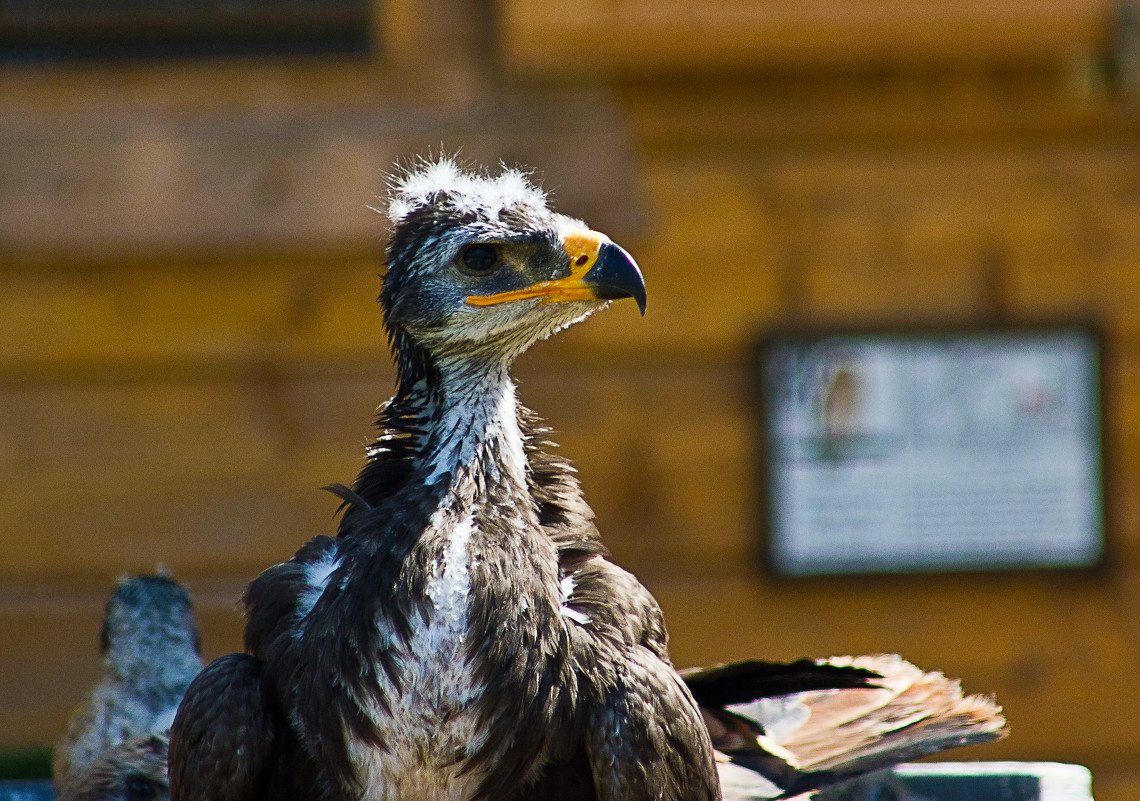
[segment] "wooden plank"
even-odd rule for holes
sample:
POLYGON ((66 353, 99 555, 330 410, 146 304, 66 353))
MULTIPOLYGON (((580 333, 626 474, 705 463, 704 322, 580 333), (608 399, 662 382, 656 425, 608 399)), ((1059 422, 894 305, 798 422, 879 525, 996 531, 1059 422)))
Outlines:
MULTIPOLYGON (((717 196, 694 196, 693 209, 708 203, 711 218, 719 207, 752 204, 748 222, 773 238, 754 237, 752 252, 760 279, 771 273, 780 305, 775 316, 787 322, 820 322, 928 320, 988 320, 1010 313, 1020 319, 1109 312, 1123 319, 1136 283, 1131 265, 1140 249, 1140 235, 1127 214, 1096 209, 1129 209, 1129 187, 1136 181, 1134 148, 1087 145, 1011 150, 1003 146, 795 152, 783 151, 736 161, 736 179, 717 196), (1090 271, 1107 280, 1087 281, 1090 271)), ((699 157, 661 154, 654 163, 664 174, 699 157)), ((729 269, 740 269, 748 244, 741 241, 729 269)), ((722 308, 734 308, 730 299, 720 298, 722 308)), ((682 167, 677 180, 683 187, 686 176, 682 167)))
POLYGON ((0 471, 56 486, 145 484, 155 480, 239 477, 282 469, 338 448, 357 458, 362 454, 352 446, 367 432, 372 409, 391 392, 390 373, 362 366, 358 372, 291 376, 269 372, 238 377, 131 382, 82 382, 8 387, 0 390, 0 471), (119 476, 113 483, 106 480, 111 467, 119 476))
POLYGON ((500 4, 505 63, 516 72, 565 75, 600 71, 634 73, 793 66, 1036 61, 1055 62, 1099 45, 1111 8, 1099 0, 1060 0, 1045 3, 1022 0, 1002 4, 933 2, 909 3, 898 0, 865 0, 839 5, 821 0, 785 0, 763 3, 746 0, 725 0, 695 5, 678 0, 605 2, 601 0, 543 1, 503 0, 500 4))
POLYGON ((196 264, 144 263, 93 267, 11 271, 0 304, 0 334, 6 346, 0 351, 0 374, 144 368, 220 369, 275 364, 284 361, 366 359, 387 361, 379 307, 375 302, 380 286, 381 257, 370 259, 253 259, 236 263, 223 259, 196 264))
POLYGON ((166 477, 192 478, 204 474, 245 474, 272 467, 276 456, 289 450, 281 421, 275 417, 270 389, 241 385, 71 385, 34 387, 3 393, 0 440, 3 444, 0 470, 37 477, 50 485, 73 486, 78 475, 102 476, 111 464, 129 480, 145 481, 166 477))
POLYGON ((1067 258, 1065 253, 1050 263, 1045 257, 1028 263, 1014 263, 1008 271, 1008 293, 1011 307, 1022 317, 1065 316, 1099 321, 1121 346, 1133 348, 1140 340, 1140 328, 1134 311, 1140 299, 1140 279, 1136 274, 1133 254, 1140 251, 1140 236, 1110 232, 1099 237, 1099 242, 1092 246, 1102 253, 1109 250, 1113 255, 1108 258, 1097 258, 1090 252, 1080 259, 1067 258))
POLYGON ((1140 790, 1140 771, 1133 769, 1128 766, 1103 766, 1093 777, 1094 798, 1098 801, 1130 801, 1136 798, 1140 790))
POLYGON ((124 571, 151 571, 163 564, 178 572, 241 571, 251 576, 264 567, 289 557, 310 535, 334 531, 335 498, 319 491, 320 481, 291 481, 273 472, 226 479, 155 480, 139 486, 127 483, 112 488, 72 487, 62 499, 58 487, 39 485, 27 487, 16 498, 8 491, 0 501, 5 519, 1 540, 5 556, 3 575, 76 576, 112 576, 124 571))
MULTIPOLYGON (((396 95, 395 87, 405 76, 378 69, 375 62, 337 59, 264 59, 221 59, 192 63, 182 60, 170 60, 63 63, 36 67, 7 65, 0 72, 0 95, 11 114, 7 122, 22 118, 37 118, 63 125, 70 118, 88 115, 102 107, 105 113, 117 114, 141 108, 166 113, 176 118, 210 109, 259 110, 267 114, 312 103, 311 109, 363 105, 369 97, 396 95)), ((416 4, 416 0, 381 3, 377 27, 387 27, 386 12, 416 4)), ((412 27, 410 19, 392 23, 405 28, 412 27)), ((422 96, 424 101, 440 99, 430 92, 422 96)))
MULTIPOLYGON (((0 303, 0 335, 8 345, 0 351, 0 370, 23 374, 98 369, 228 369, 322 361, 387 360, 377 304, 379 259, 344 256, 271 258, 261 257, 163 261, 13 270, 0 303)), ((726 347, 741 350, 763 322, 776 318, 781 300, 781 236, 748 182, 729 167, 669 163, 650 173, 648 190, 656 196, 654 236, 623 239, 645 268, 650 291, 650 313, 642 320, 627 302, 554 340, 557 353, 709 352, 726 347)), ((558 192, 559 207, 577 213, 558 192)))
POLYGON ((867 151, 814 157, 792 156, 768 160, 757 167, 758 190, 775 197, 786 223, 786 250, 794 283, 786 319, 790 322, 841 324, 870 322, 963 321, 984 319, 993 309, 988 258, 990 231, 1003 223, 996 201, 986 199, 973 178, 1001 163, 996 154, 917 151, 901 155, 867 151))
MULTIPOLYGON (((279 376, 267 381, 235 379, 170 383, 14 388, 0 394, 0 548, 6 553, 0 576, 113 575, 122 570, 149 570, 161 561, 182 575, 230 569, 251 573, 287 557, 310 535, 333 532, 337 500, 317 488, 334 481, 350 482, 360 466, 374 408, 391 393, 391 385, 366 366, 358 372, 279 376)), ((523 398, 553 421, 568 456, 577 462, 615 552, 648 563, 710 564, 745 555, 751 546, 751 456, 743 372, 729 366, 678 365, 667 375, 654 366, 581 366, 569 372, 537 364, 520 371, 523 398), (701 413, 693 419, 693 399, 701 397, 701 413)))
POLYGON ((735 365, 674 364, 665 371, 654 365, 599 366, 569 374, 561 371, 520 372, 520 397, 548 420, 563 453, 575 463, 587 497, 597 514, 599 525, 611 550, 623 562, 643 568, 662 566, 715 569, 747 563, 755 546, 754 459, 745 372, 735 365))
MULTIPOLYGON (((1134 147, 1103 150, 1085 145, 1012 153, 1004 148, 826 153, 780 153, 761 158, 660 155, 648 161, 641 193, 653 198, 653 228, 642 235, 619 239, 636 255, 646 272, 651 304, 643 320, 625 303, 556 339, 547 349, 565 357, 586 354, 742 354, 761 331, 779 323, 934 320, 981 321, 1006 314, 1016 319, 1068 316, 1099 317, 1128 332, 1138 284, 1132 266, 1140 249, 1140 227, 1129 223, 1128 188, 1136 178, 1134 147)), ((98 368, 236 366, 385 358, 376 304, 378 256, 266 257, 255 257, 13 270, 0 303, 0 332, 9 346, 0 351, 0 371, 35 372, 98 368)))
POLYGON ((761 156, 663 152, 646 161, 646 187, 654 203, 654 229, 643 243, 630 243, 647 276, 651 304, 644 322, 618 310, 565 334, 553 346, 570 352, 606 347, 611 354, 627 345, 673 353, 740 354, 760 330, 783 323, 986 322, 1009 318, 1026 321, 1065 318, 1104 319, 1120 331, 1132 324, 1140 234, 1127 212, 1137 162, 1133 147, 1089 144, 1013 149, 1003 145, 893 149, 778 151, 761 156))
POLYGON ((928 143, 1001 141, 1024 137, 1028 143, 1045 139, 1129 143, 1140 125, 1140 115, 1133 104, 1120 102, 1101 63, 1091 59, 1082 65, 1002 71, 966 69, 885 71, 881 73, 817 71, 718 75, 715 81, 704 76, 630 77, 616 80, 618 92, 638 141, 653 149, 695 148, 708 153, 710 147, 778 149, 823 146, 843 148, 928 143))
POLYGON ((250 574, 289 556, 302 542, 317 533, 331 533, 338 501, 318 488, 333 481, 351 482, 360 465, 374 407, 391 392, 370 370, 356 376, 312 375, 302 379, 232 380, 149 385, 75 386, 13 390, 0 396, 0 474, 5 480, 0 496, 0 547, 6 555, 0 574, 112 576, 123 570, 146 571, 163 562, 178 572, 234 569, 250 574))
MULTIPOLYGON (((390 378, 364 364, 353 370, 154 383, 11 388, 0 395, 0 544, 6 556, 0 575, 112 575, 122 569, 146 570, 163 561, 180 572, 234 569, 251 573, 286 557, 310 535, 331 532, 336 501, 317 488, 333 481, 350 482, 360 466, 374 408, 391 393, 390 378), (42 548, 43 536, 56 545, 42 548)), ((756 417, 748 392, 748 367, 741 362, 563 361, 537 354, 518 370, 521 398, 549 420, 566 455, 574 461, 613 553, 640 569, 697 571, 738 570, 750 567, 760 534, 757 494, 756 417)), ((1132 523, 1140 516, 1140 483, 1130 479, 1140 468, 1140 438, 1123 436, 1114 447, 1109 497, 1118 557, 1129 561, 1140 555, 1132 523)), ((1109 425, 1117 432, 1129 399, 1110 406, 1109 425)))
POLYGON ((881 251, 868 260, 842 264, 820 263, 812 266, 803 280, 804 317, 814 323, 829 325, 859 325, 940 324, 984 320, 992 307, 984 264, 934 264, 921 272, 881 251))
POLYGON ((63 124, 51 114, 18 102, 0 122, 0 217, 0 261, 68 259, 83 261, 141 253, 186 254, 243 251, 369 252, 384 224, 366 207, 384 194, 384 177, 396 163, 443 147, 477 163, 535 165, 566 206, 611 228, 636 228, 641 222, 639 198, 633 185, 628 143, 618 110, 604 93, 582 91, 498 95, 434 107, 400 99, 327 109, 321 103, 268 110, 202 110, 166 113, 129 106, 111 111, 97 107, 75 111, 63 124))

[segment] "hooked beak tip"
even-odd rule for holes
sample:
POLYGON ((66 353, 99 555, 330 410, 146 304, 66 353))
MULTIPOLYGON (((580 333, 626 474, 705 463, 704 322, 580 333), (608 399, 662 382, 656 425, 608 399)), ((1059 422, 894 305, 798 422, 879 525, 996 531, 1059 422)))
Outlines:
POLYGON ((611 300, 630 297, 635 300, 643 317, 646 310, 647 294, 643 276, 635 260, 625 249, 612 242, 606 242, 601 246, 596 263, 582 279, 590 284, 599 299, 611 300))

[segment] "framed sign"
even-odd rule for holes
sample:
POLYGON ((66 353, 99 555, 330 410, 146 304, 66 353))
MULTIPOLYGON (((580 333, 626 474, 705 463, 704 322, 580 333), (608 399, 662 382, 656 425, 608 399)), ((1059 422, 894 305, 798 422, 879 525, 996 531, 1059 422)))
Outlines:
POLYGON ((1103 559, 1105 541, 1099 336, 1087 327, 1064 327, 943 332, 852 332, 769 336, 760 349, 758 365, 762 403, 768 564, 779 574, 795 576, 835 574, 1090 567, 1103 559))

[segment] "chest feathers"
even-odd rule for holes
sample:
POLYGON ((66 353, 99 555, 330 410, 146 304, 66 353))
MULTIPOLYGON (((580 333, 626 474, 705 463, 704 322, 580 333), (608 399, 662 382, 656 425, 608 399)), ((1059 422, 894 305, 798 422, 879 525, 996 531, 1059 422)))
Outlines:
POLYGON ((356 700, 385 745, 379 749, 347 736, 349 756, 367 801, 471 798, 492 767, 514 743, 503 740, 505 731, 511 738, 523 722, 519 698, 534 689, 525 685, 538 666, 518 664, 540 654, 553 654, 561 623, 557 622, 561 601, 555 546, 543 534, 526 483, 526 463, 513 385, 505 376, 492 386, 462 383, 465 392, 444 396, 426 410, 419 471, 440 494, 424 529, 404 558, 399 586, 420 596, 411 607, 425 611, 408 617, 410 637, 392 638, 390 611, 381 606, 376 613, 377 641, 394 650, 395 676, 379 670, 377 692, 370 698, 356 700))

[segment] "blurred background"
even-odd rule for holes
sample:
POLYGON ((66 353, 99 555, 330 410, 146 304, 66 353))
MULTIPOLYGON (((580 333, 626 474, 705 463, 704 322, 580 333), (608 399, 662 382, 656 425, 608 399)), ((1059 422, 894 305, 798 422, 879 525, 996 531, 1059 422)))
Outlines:
POLYGON ((605 231, 637 256, 650 287, 648 316, 623 303, 531 352, 516 369, 522 400, 547 418, 579 473, 616 560, 639 575, 664 606, 677 664, 889 651, 963 679, 967 691, 997 694, 1012 724, 1009 740, 950 757, 1082 762, 1092 768, 1098 801, 1140 798, 1140 44, 1136 7, 1103 0, 767 0, 340 0, 336 2, 7 0, 0 10, 0 749, 11 753, 52 743, 99 670, 98 638, 103 606, 115 576, 167 566, 194 594, 208 658, 241 648, 238 599, 246 581, 317 533, 332 533, 338 500, 318 487, 356 475, 376 406, 390 395, 393 376, 376 305, 386 220, 375 213, 392 163, 442 148, 476 162, 532 166, 561 209, 605 231), (759 569, 759 412, 751 390, 755 342, 768 331, 792 327, 1033 324, 1060 319, 1091 321, 1103 332, 1110 562, 1102 571, 776 579, 759 569))

